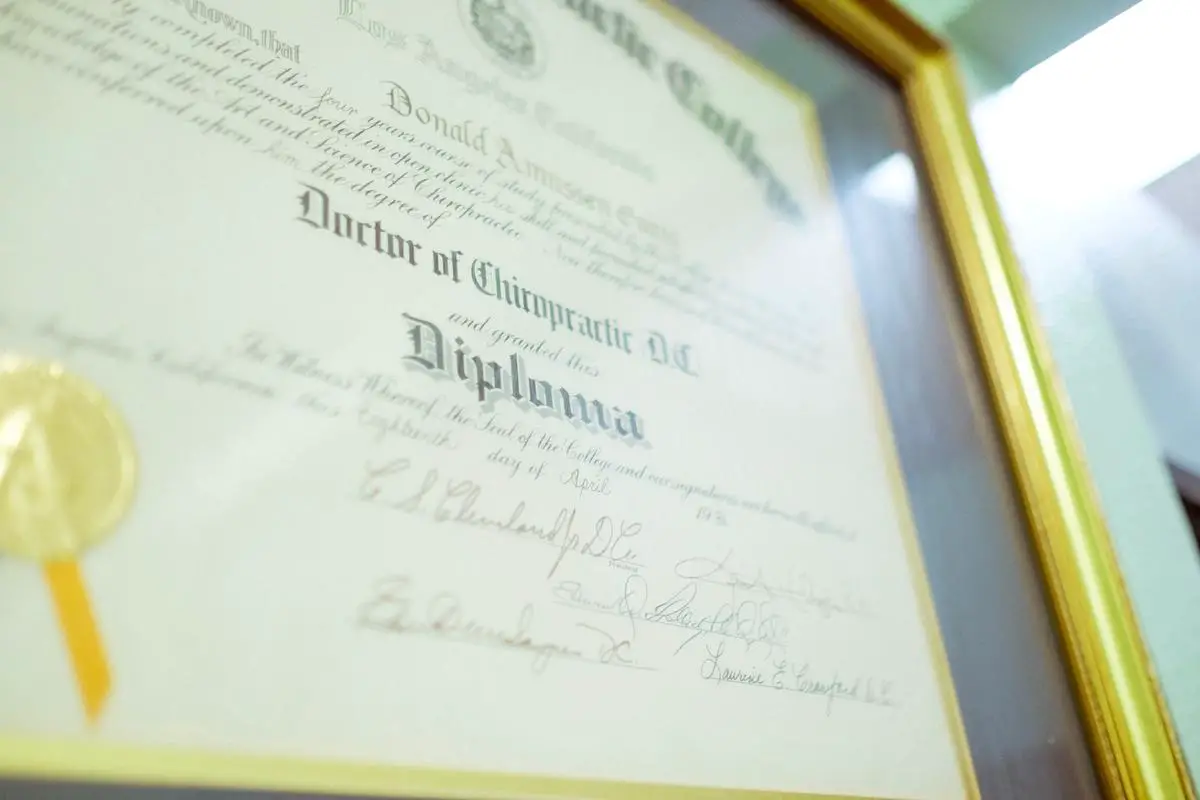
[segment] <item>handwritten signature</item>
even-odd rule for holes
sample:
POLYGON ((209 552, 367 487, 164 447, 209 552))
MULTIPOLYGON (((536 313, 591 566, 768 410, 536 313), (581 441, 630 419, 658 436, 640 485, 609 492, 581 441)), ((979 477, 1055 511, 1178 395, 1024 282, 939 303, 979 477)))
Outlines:
POLYGON ((677 655, 700 637, 714 636, 743 641, 747 648, 764 644, 770 653, 783 646, 788 634, 786 619, 773 611, 770 600, 750 600, 729 596, 713 609, 703 610, 698 609, 701 586, 698 582, 687 583, 659 602, 653 603, 648 582, 642 575, 631 575, 626 579, 617 597, 600 600, 591 597, 583 584, 575 580, 564 580, 553 586, 552 595, 558 603, 573 608, 621 617, 627 620, 631 637, 636 635, 639 622, 677 628, 687 632, 673 653, 677 655))
POLYGON ((752 665, 733 665, 725 656, 725 643, 706 646, 706 655, 700 665, 700 675, 703 680, 715 682, 718 686, 725 683, 789 692, 824 698, 826 716, 830 716, 836 702, 850 702, 880 707, 893 708, 899 706, 893 681, 876 678, 861 677, 845 680, 836 673, 824 678, 817 677, 808 663, 797 663, 782 659, 771 661, 763 668, 752 665))
POLYGON ((379 582, 371 598, 359 610, 359 622, 363 627, 392 633, 425 635, 472 645, 497 647, 528 652, 532 655, 532 668, 535 673, 542 673, 553 658, 583 658, 583 652, 566 645, 535 639, 531 632, 534 624, 534 607, 526 603, 520 610, 515 625, 498 626, 480 620, 468 614, 459 598, 450 592, 440 592, 429 599, 422 614, 414 606, 411 578, 404 576, 386 578, 379 582))
POLYGON ((577 510, 569 505, 553 510, 553 519, 534 522, 528 501, 518 499, 505 502, 506 510, 497 513, 486 510, 484 502, 485 488, 475 481, 444 476, 436 469, 427 469, 414 490, 412 484, 397 493, 394 481, 411 472, 413 464, 406 458, 397 458, 381 465, 366 464, 358 496, 364 502, 382 505, 407 514, 421 516, 436 523, 453 523, 520 536, 556 548, 557 554, 549 569, 548 577, 553 577, 568 554, 573 554, 602 562, 611 567, 634 572, 641 566, 638 552, 632 547, 642 531, 642 523, 602 516, 592 524, 590 532, 580 533, 577 524, 577 510))
POLYGON ((754 592, 760 592, 770 597, 787 600, 803 611, 813 610, 825 620, 838 615, 855 616, 868 616, 870 612, 865 599, 848 590, 843 597, 837 598, 819 589, 808 575, 796 575, 786 583, 772 583, 765 579, 762 568, 754 569, 751 573, 739 572, 732 567, 735 557, 731 550, 719 561, 705 557, 692 557, 678 561, 674 571, 678 578, 754 592))
POLYGON ((587 647, 566 643, 535 634, 535 609, 531 603, 524 604, 511 624, 498 624, 470 613, 461 598, 452 592, 442 591, 433 594, 423 604, 415 597, 414 582, 409 576, 392 576, 378 582, 368 600, 359 607, 358 622, 363 628, 388 633, 423 636, 449 642, 523 652, 531 655, 531 669, 536 674, 542 674, 553 660, 567 660, 638 669, 647 669, 634 661, 632 641, 613 636, 598 626, 580 624, 574 626, 590 633, 587 647))

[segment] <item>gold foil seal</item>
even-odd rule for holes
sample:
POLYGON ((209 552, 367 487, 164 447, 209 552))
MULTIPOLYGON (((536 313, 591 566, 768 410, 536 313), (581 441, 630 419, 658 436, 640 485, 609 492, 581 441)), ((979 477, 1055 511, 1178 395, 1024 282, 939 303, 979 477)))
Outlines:
POLYGON ((132 504, 138 464, 130 432, 118 413, 97 388, 58 365, 0 354, 0 553, 40 562, 71 663, 85 716, 91 724, 97 723, 111 694, 113 680, 101 634, 78 558, 83 551, 111 535, 132 504))
POLYGON ((45 562, 72 560, 113 533, 131 505, 136 481, 136 456, 130 432, 117 411, 96 387, 56 365, 0 354, 0 553, 45 562))

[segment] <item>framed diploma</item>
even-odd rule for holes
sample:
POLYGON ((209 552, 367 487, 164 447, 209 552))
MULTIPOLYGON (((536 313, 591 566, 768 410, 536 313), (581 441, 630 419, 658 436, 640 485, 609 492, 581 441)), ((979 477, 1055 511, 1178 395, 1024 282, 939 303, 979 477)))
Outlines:
POLYGON ((68 797, 88 784, 194 788, 423 797, 1173 798, 1188 791, 1070 430, 980 166, 945 48, 887 3, 850 0, 643 3, 638 0, 259 0, 8 0, 0 3, 0 276, 0 771, 4 795, 68 797))

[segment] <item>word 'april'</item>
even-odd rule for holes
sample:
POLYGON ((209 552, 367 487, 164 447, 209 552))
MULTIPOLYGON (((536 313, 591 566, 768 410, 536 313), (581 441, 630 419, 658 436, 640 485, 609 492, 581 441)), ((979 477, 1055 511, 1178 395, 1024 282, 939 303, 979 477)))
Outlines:
POLYGON ((642 421, 636 412, 623 409, 529 376, 519 355, 511 353, 506 366, 474 355, 461 337, 455 337, 453 348, 441 330, 434 323, 404 313, 403 317, 409 325, 408 336, 413 351, 403 358, 429 372, 461 380, 475 390, 479 402, 489 406, 494 399, 506 398, 527 410, 536 410, 547 416, 552 416, 597 432, 606 433, 620 439, 641 441, 645 439, 642 421))

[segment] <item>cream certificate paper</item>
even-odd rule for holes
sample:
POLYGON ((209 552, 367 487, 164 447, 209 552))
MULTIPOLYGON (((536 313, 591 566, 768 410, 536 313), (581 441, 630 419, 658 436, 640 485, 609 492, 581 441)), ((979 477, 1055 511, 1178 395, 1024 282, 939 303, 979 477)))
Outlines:
POLYGON ((967 793, 914 565, 856 309, 852 279, 802 105, 655 9, 630 0, 257 0, 0 0, 0 338, 5 351, 59 362, 101 387, 130 424, 140 457, 138 500, 114 537, 79 558, 112 685, 88 714, 39 565, 0 559, 0 738, 42 738, 325 762, 857 796, 958 799, 967 793))

